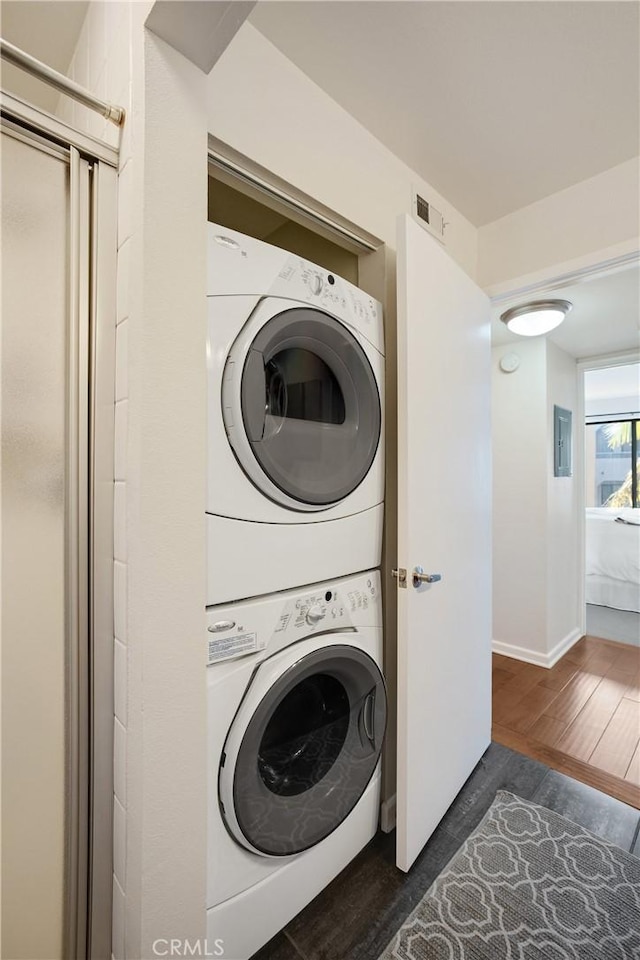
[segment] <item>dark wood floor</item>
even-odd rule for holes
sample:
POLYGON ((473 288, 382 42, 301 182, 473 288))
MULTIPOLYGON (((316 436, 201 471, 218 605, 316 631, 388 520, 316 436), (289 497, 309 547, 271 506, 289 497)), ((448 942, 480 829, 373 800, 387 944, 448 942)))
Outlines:
POLYGON ((586 636, 582 638, 553 668, 549 669, 497 655, 493 658, 493 739, 640 809, 640 648, 586 636))
MULTIPOLYGON (((460 846, 479 823, 499 790, 503 789, 553 810, 622 848, 640 855, 640 813, 631 807, 549 768, 542 763, 493 743, 482 758, 409 872, 405 875, 395 867, 395 832, 387 834, 378 833, 368 846, 272 941, 255 955, 254 960, 375 960, 460 846)), ((260 923, 260 911, 247 916, 247 922, 260 923)))

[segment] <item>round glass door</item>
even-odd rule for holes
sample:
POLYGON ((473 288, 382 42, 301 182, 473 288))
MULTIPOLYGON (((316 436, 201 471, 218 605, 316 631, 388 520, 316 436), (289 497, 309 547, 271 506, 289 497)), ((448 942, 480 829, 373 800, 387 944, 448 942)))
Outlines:
POLYGON ((374 374, 365 352, 343 324, 321 311, 308 308, 295 308, 278 314, 267 322, 253 341, 245 359, 241 385, 241 407, 243 426, 252 451, 261 469, 273 484, 287 496, 302 503, 321 507, 336 503, 351 493, 367 475, 375 456, 380 438, 381 420, 380 398, 374 374))
POLYGON ((253 848, 267 855, 284 856, 305 850, 326 837, 346 818, 364 792, 374 772, 381 751, 386 721, 386 696, 382 675, 372 659, 357 648, 337 645, 309 654, 283 674, 264 697, 246 726, 233 771, 221 766, 220 776, 231 776, 235 819, 244 838, 253 848))

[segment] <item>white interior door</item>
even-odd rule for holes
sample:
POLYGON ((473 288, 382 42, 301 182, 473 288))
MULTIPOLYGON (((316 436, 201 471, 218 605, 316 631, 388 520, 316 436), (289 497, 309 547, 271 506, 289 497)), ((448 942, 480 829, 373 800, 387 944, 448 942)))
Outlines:
POLYGON ((398 221, 398 566, 406 570, 406 583, 398 582, 398 689, 397 865, 408 870, 490 742, 491 468, 490 425, 490 335, 488 299, 436 241, 407 215, 398 221), (413 587, 412 573, 419 565, 428 574, 441 575, 441 580, 413 587))

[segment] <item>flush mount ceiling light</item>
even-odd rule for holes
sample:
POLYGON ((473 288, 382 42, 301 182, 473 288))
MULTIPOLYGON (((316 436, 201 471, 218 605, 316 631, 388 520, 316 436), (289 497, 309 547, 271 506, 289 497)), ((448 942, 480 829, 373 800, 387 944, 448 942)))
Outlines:
POLYGON ((504 312, 500 318, 513 333, 524 336, 534 336, 548 333, 559 325, 573 306, 569 301, 557 299, 535 301, 511 308, 504 312))

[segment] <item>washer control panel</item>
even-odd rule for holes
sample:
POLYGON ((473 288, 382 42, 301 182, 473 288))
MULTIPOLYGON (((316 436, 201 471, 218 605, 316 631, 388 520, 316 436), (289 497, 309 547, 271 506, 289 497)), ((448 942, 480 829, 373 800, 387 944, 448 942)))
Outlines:
POLYGON ((306 614, 306 622, 310 625, 315 625, 323 619, 325 618, 327 611, 325 606, 321 604, 316 604, 309 608, 306 614))
POLYGON ((279 618, 273 635, 282 635, 285 631, 290 639, 311 635, 313 632, 352 627, 352 614, 366 610, 377 599, 378 591, 376 579, 369 576, 362 586, 339 585, 334 587, 329 585, 322 589, 305 595, 300 595, 286 603, 279 618))
POLYGON ((209 666, 223 662, 278 649, 316 634, 353 628, 359 623, 377 622, 379 615, 379 574, 374 572, 344 579, 305 591, 296 591, 228 606, 209 608, 207 620, 207 662, 209 666))

